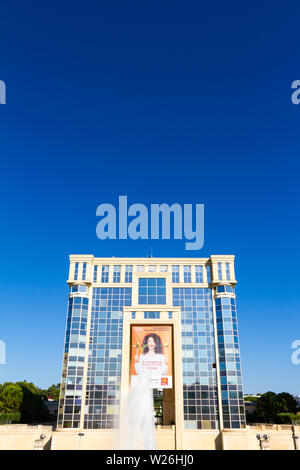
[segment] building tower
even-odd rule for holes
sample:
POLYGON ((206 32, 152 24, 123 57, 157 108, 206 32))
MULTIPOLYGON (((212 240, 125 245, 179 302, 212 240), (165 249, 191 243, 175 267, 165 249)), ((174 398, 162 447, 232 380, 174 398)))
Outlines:
POLYGON ((169 357, 168 373, 156 387, 164 388, 162 425, 175 425, 174 437, 177 448, 183 448, 184 433, 189 430, 245 429, 245 419, 236 308, 234 256, 221 256, 213 255, 209 258, 95 258, 91 255, 71 255, 68 283, 70 288, 58 420, 58 428, 111 430, 118 428, 122 397, 128 392, 135 368, 136 353, 144 354, 140 345, 131 343, 138 331, 163 331, 171 336, 161 345, 161 352, 169 357))

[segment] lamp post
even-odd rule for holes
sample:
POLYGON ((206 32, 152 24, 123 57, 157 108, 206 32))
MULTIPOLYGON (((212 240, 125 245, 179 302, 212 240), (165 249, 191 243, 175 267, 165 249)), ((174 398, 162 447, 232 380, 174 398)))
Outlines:
POLYGON ((41 434, 39 439, 34 440, 33 446, 34 448, 34 450, 43 450, 44 445, 43 442, 46 437, 46 435, 45 434, 41 434))
POLYGON ((293 428, 293 432, 292 437, 293 437, 295 450, 300 450, 300 442, 299 435, 296 435, 296 427, 294 424, 293 428))
POLYGON ((78 442, 78 446, 77 450, 81 450, 81 440, 84 435, 85 434, 81 432, 77 435, 79 436, 78 442))
POLYGON ((269 443, 270 436, 266 434, 262 435, 261 434, 257 434, 256 437, 259 442, 260 448, 260 450, 270 450, 270 441, 269 443))

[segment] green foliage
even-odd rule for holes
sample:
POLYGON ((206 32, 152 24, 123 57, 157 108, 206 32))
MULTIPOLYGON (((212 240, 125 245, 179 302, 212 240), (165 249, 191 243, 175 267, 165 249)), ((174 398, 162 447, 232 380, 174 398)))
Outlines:
POLYGON ((46 398, 50 396, 51 397, 55 400, 57 401, 59 400, 60 388, 60 383, 56 384, 55 386, 55 384, 51 385, 48 389, 42 390, 41 391, 42 396, 46 399, 46 398))
POLYGON ((292 413, 279 413, 277 416, 277 423, 280 424, 289 424, 300 423, 300 415, 299 415, 292 413))
POLYGON ((16 384, 7 383, 2 386, 1 385, 0 402, 0 412, 2 413, 13 412, 18 411, 22 402, 23 396, 21 387, 16 384))
POLYGON ((23 399, 19 410, 21 413, 21 422, 26 423, 41 422, 49 420, 49 414, 43 400, 43 397, 40 390, 32 383, 28 383, 26 381, 16 383, 21 387, 23 394, 23 399))
POLYGON ((277 424, 283 424, 284 422, 291 423, 292 421, 290 415, 296 413, 297 409, 297 403, 293 396, 287 393, 283 392, 278 394, 270 391, 266 393, 261 395, 257 400, 256 411, 250 415, 248 415, 248 421, 251 422, 272 423, 277 424))
POLYGON ((16 412, 12 413, 1 413, 0 416, 0 424, 16 423, 20 422, 21 414, 20 412, 16 412))
POLYGON ((253 402, 257 402, 258 398, 259 397, 245 396, 244 397, 244 401, 253 402))

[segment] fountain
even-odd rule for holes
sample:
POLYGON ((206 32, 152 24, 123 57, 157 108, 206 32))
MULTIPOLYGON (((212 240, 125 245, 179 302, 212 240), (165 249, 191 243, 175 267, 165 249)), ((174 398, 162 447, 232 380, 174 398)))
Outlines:
POLYGON ((144 376, 139 376, 132 384, 121 415, 119 438, 119 450, 134 450, 139 449, 152 450, 156 449, 155 429, 153 399, 153 392, 148 378, 144 376))

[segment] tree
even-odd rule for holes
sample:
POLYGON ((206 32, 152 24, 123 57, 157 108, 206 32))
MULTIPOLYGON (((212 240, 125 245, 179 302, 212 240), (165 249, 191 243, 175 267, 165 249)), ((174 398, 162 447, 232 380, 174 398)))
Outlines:
POLYGON ((41 422, 49 420, 49 414, 47 409, 43 401, 43 396, 42 398, 41 391, 32 383, 28 383, 26 381, 16 383, 21 387, 23 394, 23 398, 22 402, 20 406, 21 418, 21 422, 24 423, 41 422))
POLYGON ((22 388, 16 384, 8 384, 10 383, 2 385, 1 388, 2 390, 0 394, 0 412, 14 412, 18 411, 22 402, 23 396, 22 388))
POLYGON ((48 396, 51 396, 54 400, 58 401, 59 400, 60 388, 60 383, 59 383, 56 385, 54 384, 49 387, 47 391, 48 392, 48 396))
POLYGON ((285 392, 282 392, 277 395, 277 396, 279 399, 284 405, 286 409, 286 412, 291 413, 297 413, 297 402, 294 397, 290 394, 285 392))
POLYGON ((282 418, 281 414, 296 413, 297 407, 297 403, 293 396, 287 393, 283 392, 279 394, 270 391, 266 393, 261 395, 257 400, 256 411, 250 415, 248 415, 248 421, 251 422, 277 423, 281 423, 283 418, 282 418))
POLYGON ((52 384, 48 389, 44 389, 40 391, 42 396, 46 399, 50 396, 51 397, 55 400, 57 401, 59 400, 60 388, 60 383, 56 384, 58 385, 52 384))

